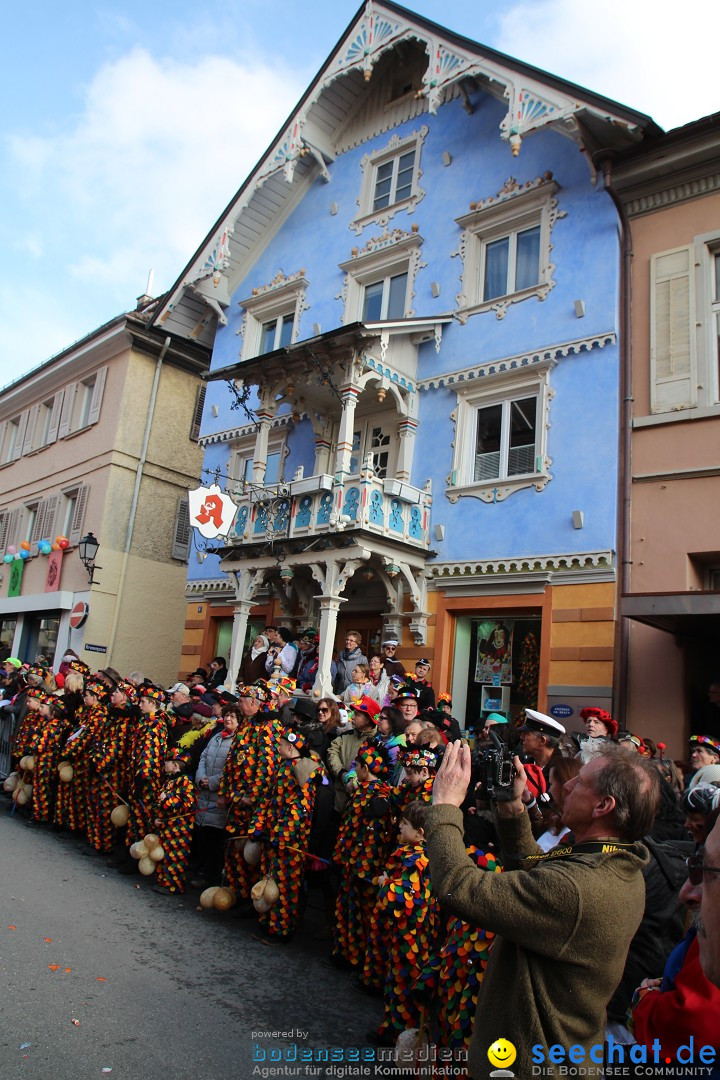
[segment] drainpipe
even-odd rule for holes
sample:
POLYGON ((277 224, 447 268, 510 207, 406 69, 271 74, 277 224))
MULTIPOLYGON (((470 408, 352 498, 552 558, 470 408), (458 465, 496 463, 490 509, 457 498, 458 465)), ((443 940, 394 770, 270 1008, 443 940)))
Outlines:
MULTIPOLYGON (((620 563, 620 605, 622 596, 630 591, 631 571, 632 425, 633 384, 631 331, 632 299, 631 291, 633 250, 631 229, 625 208, 612 182, 612 159, 606 156, 598 161, 602 171, 605 191, 609 194, 617 210, 621 233, 620 296, 620 351, 621 393, 619 447, 618 518, 617 544, 620 563)), ((629 621, 619 611, 619 661, 614 677, 613 695, 615 714, 623 726, 626 720, 628 688, 629 621)))
POLYGON ((172 339, 167 335, 157 359, 153 383, 148 409, 141 453, 137 469, 123 553, 123 558, 119 580, 108 647, 108 664, 112 663, 112 654, 116 638, 122 602, 125 588, 130 549, 132 540, 141 484, 154 415, 162 365, 172 339))

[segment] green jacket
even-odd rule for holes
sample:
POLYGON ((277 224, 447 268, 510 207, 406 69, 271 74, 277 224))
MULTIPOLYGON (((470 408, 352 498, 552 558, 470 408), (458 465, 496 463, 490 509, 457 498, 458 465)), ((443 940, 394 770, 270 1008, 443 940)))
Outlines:
MULTIPOLYGON (((533 1076, 532 1048, 539 1045, 543 1050, 542 1078, 559 1076, 560 1065, 548 1061, 548 1046, 584 1046, 589 1077, 602 1075, 602 1067, 589 1058, 590 1047, 604 1042, 606 1006, 621 978, 629 946, 644 912, 645 890, 642 870, 650 857, 641 843, 615 853, 587 853, 536 862, 530 870, 520 869, 494 874, 478 869, 465 852, 462 813, 451 805, 438 805, 430 807, 425 828, 433 890, 445 908, 467 921, 499 935, 495 940, 479 997, 469 1063, 472 1080, 486 1080, 493 1068, 487 1057, 488 1048, 499 1038, 510 1040, 518 1051, 516 1061, 508 1066, 518 1078, 533 1076)), ((525 813, 514 819, 497 819, 505 863, 539 852, 525 813)))

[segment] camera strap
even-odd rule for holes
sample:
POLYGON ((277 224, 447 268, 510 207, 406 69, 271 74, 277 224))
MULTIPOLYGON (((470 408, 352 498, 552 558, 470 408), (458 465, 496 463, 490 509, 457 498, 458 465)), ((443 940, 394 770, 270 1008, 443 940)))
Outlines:
POLYGON ((561 858, 566 858, 578 854, 597 853, 608 854, 619 853, 633 848, 635 844, 613 840, 598 840, 569 845, 559 845, 546 853, 540 853, 527 856, 522 860, 526 863, 532 863, 561 858))

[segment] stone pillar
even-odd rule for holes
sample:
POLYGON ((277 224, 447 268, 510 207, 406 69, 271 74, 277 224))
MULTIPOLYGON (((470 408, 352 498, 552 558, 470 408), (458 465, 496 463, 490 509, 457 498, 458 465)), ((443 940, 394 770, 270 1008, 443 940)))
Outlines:
POLYGON ((312 693, 316 700, 333 694, 332 684, 331 665, 333 651, 337 627, 337 616, 341 604, 348 601, 344 598, 334 595, 321 595, 315 598, 319 601, 320 607, 319 634, 320 638, 318 654, 318 669, 312 693))
POLYGON ((237 682, 238 671, 242 658, 243 648, 251 609, 253 605, 253 600, 244 600, 235 604, 234 609, 230 655, 228 664, 229 674, 228 685, 231 693, 235 693, 237 682))

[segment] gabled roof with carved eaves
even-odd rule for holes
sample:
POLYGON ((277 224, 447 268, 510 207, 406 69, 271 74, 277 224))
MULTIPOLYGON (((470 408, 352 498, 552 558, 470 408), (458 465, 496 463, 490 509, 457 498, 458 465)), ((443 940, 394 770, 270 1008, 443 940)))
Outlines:
POLYGON ((295 109, 170 290, 152 320, 171 333, 211 345, 217 321, 226 322, 225 312, 235 286, 244 277, 266 240, 301 199, 308 187, 318 178, 329 181, 335 156, 393 124, 424 113, 435 113, 443 102, 481 90, 508 104, 498 135, 509 142, 514 156, 520 152, 523 139, 547 126, 572 138, 590 157, 604 150, 620 150, 661 131, 648 116, 455 33, 388 0, 366 0, 295 109), (390 66, 389 54, 412 59, 412 50, 422 53, 423 72, 416 92, 402 95, 393 110, 378 109, 383 118, 379 130, 365 104, 372 99, 374 84, 390 66))

